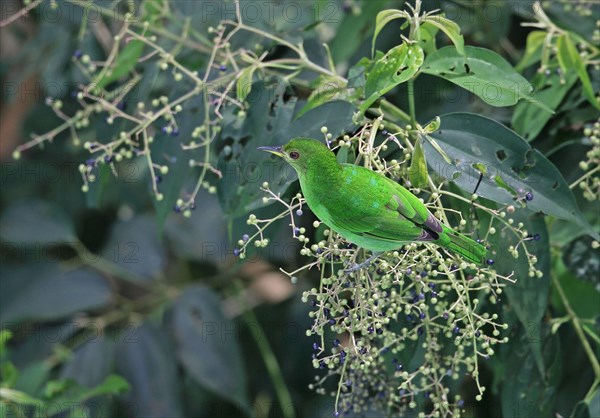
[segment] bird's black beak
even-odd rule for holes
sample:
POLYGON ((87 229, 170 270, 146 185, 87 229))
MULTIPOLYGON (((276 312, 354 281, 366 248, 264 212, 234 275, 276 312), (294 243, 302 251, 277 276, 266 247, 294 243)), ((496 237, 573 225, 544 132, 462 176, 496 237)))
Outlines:
POLYGON ((276 155, 280 157, 283 157, 284 155, 282 146, 263 146, 256 149, 268 152, 269 152, 276 155))

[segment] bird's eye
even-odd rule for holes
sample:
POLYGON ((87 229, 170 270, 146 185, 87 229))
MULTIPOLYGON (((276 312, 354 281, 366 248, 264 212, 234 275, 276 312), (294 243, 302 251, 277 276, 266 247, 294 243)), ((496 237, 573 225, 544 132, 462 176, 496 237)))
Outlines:
POLYGON ((298 159, 300 155, 298 152, 294 151, 293 151, 289 153, 289 157, 294 160, 298 159))

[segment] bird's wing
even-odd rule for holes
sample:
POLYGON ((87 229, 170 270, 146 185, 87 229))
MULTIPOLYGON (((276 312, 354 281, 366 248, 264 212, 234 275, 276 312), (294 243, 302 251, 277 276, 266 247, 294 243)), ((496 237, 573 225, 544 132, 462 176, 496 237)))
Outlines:
POLYGON ((394 242, 405 242, 417 240, 428 240, 432 238, 422 226, 416 224, 410 220, 405 219, 399 216, 393 218, 378 216, 377 217, 369 216, 370 217, 338 218, 332 221, 334 229, 343 230, 369 238, 394 242))
POLYGON ((400 213, 401 215, 415 223, 424 227, 437 234, 443 232, 443 228, 441 224, 429 211, 426 207, 417 197, 404 187, 391 180, 386 178, 393 190, 393 195, 386 205, 387 209, 400 213))
MULTIPOLYGON (((344 214, 355 212, 346 209, 336 210, 331 217, 334 229, 343 230, 369 238, 399 242, 419 240, 433 240, 438 238, 437 234, 442 232, 442 226, 419 199, 409 191, 394 181, 363 167, 347 165, 349 179, 347 193, 355 194, 357 190, 373 190, 372 199, 381 203, 380 208, 360 215, 344 216, 344 214), (360 174, 361 170, 364 174, 360 174)), ((366 207, 370 206, 371 200, 363 194, 363 202, 359 201, 358 206, 362 204, 366 207)), ((352 197, 347 197, 346 201, 351 201, 352 197)))

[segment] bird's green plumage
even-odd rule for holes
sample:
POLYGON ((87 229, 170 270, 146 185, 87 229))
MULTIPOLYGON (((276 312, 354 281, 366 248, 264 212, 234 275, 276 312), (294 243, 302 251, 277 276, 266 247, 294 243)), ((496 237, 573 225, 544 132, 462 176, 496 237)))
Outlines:
POLYGON ((397 249, 403 244, 411 242, 431 242, 458 253, 470 261, 480 264, 485 260, 486 250, 482 245, 442 224, 433 216, 418 198, 402 186, 382 175, 361 166, 338 163, 334 154, 321 142, 306 138, 296 138, 281 148, 266 149, 284 158, 298 173, 301 188, 308 205, 318 218, 347 240, 372 251, 385 251, 397 249))

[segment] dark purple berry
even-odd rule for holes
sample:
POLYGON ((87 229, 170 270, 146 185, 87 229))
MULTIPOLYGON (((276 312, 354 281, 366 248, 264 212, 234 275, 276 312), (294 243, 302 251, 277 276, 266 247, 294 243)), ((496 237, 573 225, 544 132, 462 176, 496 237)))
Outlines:
POLYGON ((303 215, 303 211, 300 209, 299 208, 296 212, 297 217, 298 216, 302 216, 303 215))
POLYGON ((335 338, 337 339, 334 339, 333 344, 334 347, 338 347, 340 344, 341 343, 339 339, 335 338))
POLYGON ((219 68, 220 71, 225 71, 227 70, 227 66, 225 65, 220 65, 219 68))
POLYGON ((236 256, 236 257, 240 255, 240 249, 235 248, 233 252, 234 256, 236 256))
POLYGON ((528 191, 525 195, 525 199, 528 201, 532 201, 534 197, 533 193, 529 192, 528 191))
POLYGON ((83 54, 81 50, 79 50, 79 49, 75 51, 73 55, 75 59, 79 59, 81 58, 83 54))
POLYGON ((487 258, 486 263, 491 266, 492 265, 494 264, 494 260, 492 259, 488 259, 487 258))
POLYGON ((249 239, 249 235, 247 234, 245 234, 242 236, 242 240, 245 242, 247 242, 249 239))
POLYGON ((534 234, 533 238, 535 242, 536 241, 539 241, 541 238, 540 234, 534 234))

